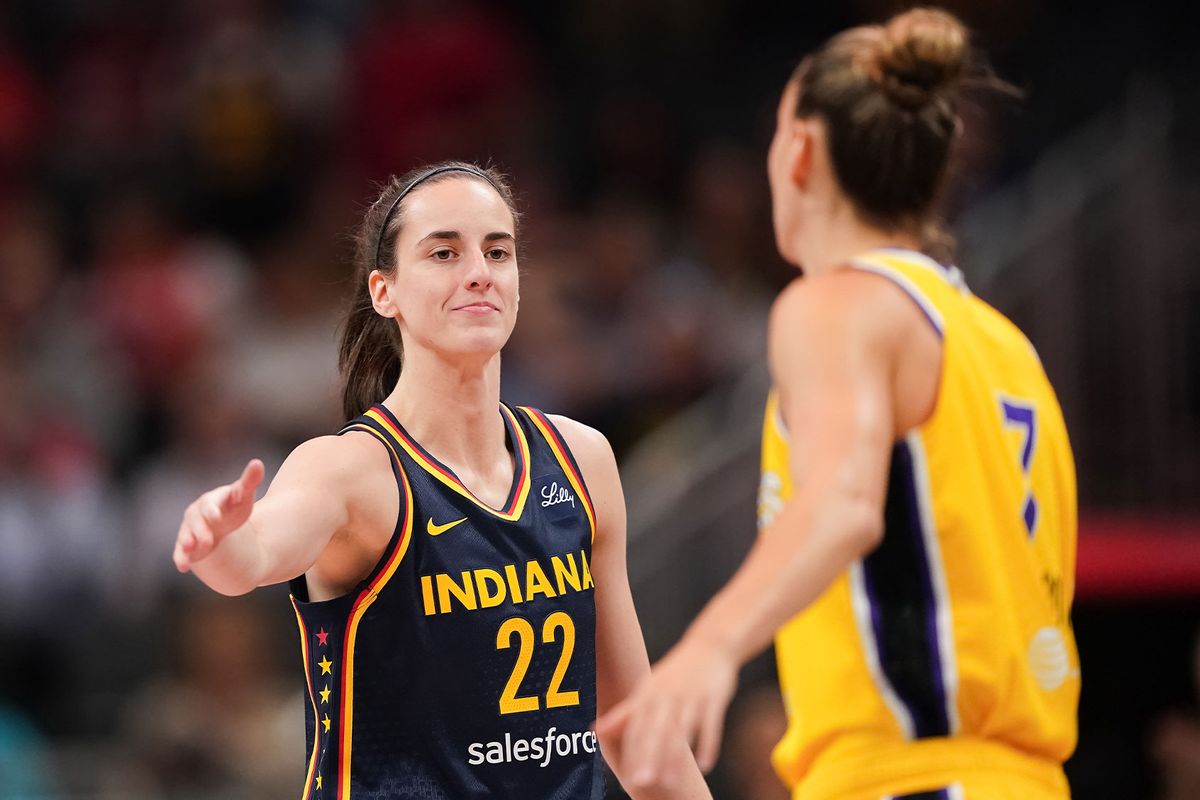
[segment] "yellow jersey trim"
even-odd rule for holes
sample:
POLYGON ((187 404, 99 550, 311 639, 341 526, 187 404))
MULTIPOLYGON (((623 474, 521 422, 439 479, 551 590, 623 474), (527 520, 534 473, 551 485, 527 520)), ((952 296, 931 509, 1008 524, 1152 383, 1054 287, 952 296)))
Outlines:
POLYGON ((569 481, 582 500, 591 530, 591 541, 595 542, 596 522, 594 507, 592 501, 581 476, 566 453, 565 445, 541 413, 531 408, 522 406, 520 408, 530 419, 546 440, 569 481))
POLYGON ((379 423, 419 466, 444 485, 489 513, 510 522, 518 520, 522 515, 531 485, 529 446, 523 432, 512 413, 506 406, 501 405, 501 411, 510 424, 517 447, 519 475, 515 479, 516 490, 509 506, 503 510, 494 508, 479 499, 448 469, 423 452, 417 443, 385 414, 373 407, 364 415, 379 423))
POLYGON ((310 703, 312 707, 315 721, 314 742, 313 749, 311 753, 301 796, 301 800, 307 800, 310 791, 317 758, 320 748, 320 726, 316 702, 311 678, 307 637, 307 630, 294 597, 290 597, 297 620, 300 632, 302 659, 310 703))
POLYGON ((378 438, 388 447, 396 461, 404 494, 405 516, 401 528, 400 541, 381 570, 356 600, 350 613, 343 650, 341 707, 340 722, 338 799, 343 800, 349 799, 352 756, 354 653, 358 626, 364 614, 373 603, 384 586, 390 581, 411 544, 413 529, 413 499, 411 486, 397 454, 392 445, 384 435, 366 425, 352 425, 350 429, 367 431, 378 438))

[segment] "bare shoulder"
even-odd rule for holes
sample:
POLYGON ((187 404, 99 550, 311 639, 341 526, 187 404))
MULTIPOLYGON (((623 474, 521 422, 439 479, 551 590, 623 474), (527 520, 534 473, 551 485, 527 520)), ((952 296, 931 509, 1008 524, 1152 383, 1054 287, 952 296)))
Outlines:
POLYGON ((612 448, 606 437, 598 430, 568 417, 560 415, 546 414, 547 418, 551 421, 561 434, 565 443, 579 461, 599 459, 613 459, 612 448))
POLYGON ((614 453, 608 440, 600 431, 577 421, 561 415, 546 415, 559 431, 578 464, 584 479, 593 495, 610 491, 620 491, 620 482, 614 453))
POLYGON ((369 480, 373 474, 384 478, 390 475, 389 457, 383 444, 366 432, 352 431, 342 435, 326 435, 307 440, 296 447, 286 459, 274 483, 295 484, 319 484, 329 490, 343 485, 350 486, 369 480))
POLYGON ((271 487, 270 491, 295 498, 305 498, 338 505, 346 510, 347 518, 340 533, 366 532, 371 539, 377 531, 390 532, 395 524, 399 500, 387 445, 366 431, 349 431, 341 435, 322 436, 305 441, 294 450, 285 462, 271 487))
POLYGON ((882 314, 886 319, 912 305, 903 291, 894 282, 883 276, 863 270, 839 269, 819 276, 794 280, 777 297, 771 310, 772 324, 788 324, 821 323, 831 320, 862 319, 878 319, 882 314))
POLYGON ((787 286, 775 300, 770 314, 769 335, 772 348, 793 352, 813 348, 828 348, 831 342, 887 346, 897 344, 913 326, 921 323, 921 313, 903 290, 887 278, 864 270, 840 269, 816 277, 797 279, 787 286))

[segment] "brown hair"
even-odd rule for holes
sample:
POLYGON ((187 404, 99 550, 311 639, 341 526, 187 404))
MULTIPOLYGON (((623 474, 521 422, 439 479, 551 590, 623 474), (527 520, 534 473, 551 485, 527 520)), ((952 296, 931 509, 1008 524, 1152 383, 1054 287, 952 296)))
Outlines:
POLYGON ((338 361, 343 384, 343 411, 347 419, 357 416, 374 404, 383 400, 394 387, 402 369, 403 347, 399 329, 394 320, 380 315, 374 309, 368 287, 368 276, 376 269, 389 278, 396 268, 396 241, 403 224, 404 199, 415 188, 457 178, 470 178, 490 184, 505 202, 517 223, 519 216, 511 189, 505 177, 495 169, 458 161, 448 161, 421 167, 389 180, 364 215, 355 235, 353 290, 343 315, 338 361))
POLYGON ((967 82, 1012 90, 974 62, 967 29, 956 17, 940 9, 918 8, 899 14, 883 24, 853 28, 835 36, 801 62, 792 78, 799 83, 798 118, 819 116, 826 122, 831 162, 841 187, 866 221, 888 230, 906 229, 919 235, 929 245, 949 243, 934 215, 935 205, 947 181, 952 145, 962 126, 958 110, 962 85, 967 82))

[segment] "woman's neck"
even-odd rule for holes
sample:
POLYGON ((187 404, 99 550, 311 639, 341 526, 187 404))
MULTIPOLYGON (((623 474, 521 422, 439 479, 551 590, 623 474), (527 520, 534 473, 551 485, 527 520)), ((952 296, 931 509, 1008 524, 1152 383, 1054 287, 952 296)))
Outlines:
POLYGON ((466 363, 448 361, 432 353, 418 350, 410 354, 406 353, 402 372, 395 388, 384 402, 412 436, 442 462, 483 471, 506 453, 504 422, 499 412, 500 357, 499 352, 481 366, 478 362, 466 363))
POLYGON ((855 257, 874 249, 885 247, 899 247, 919 251, 920 243, 916 236, 906 231, 887 231, 867 223, 847 203, 833 208, 820 219, 812 219, 798 237, 796 251, 799 255, 803 271, 806 276, 815 276, 834 270, 855 257))

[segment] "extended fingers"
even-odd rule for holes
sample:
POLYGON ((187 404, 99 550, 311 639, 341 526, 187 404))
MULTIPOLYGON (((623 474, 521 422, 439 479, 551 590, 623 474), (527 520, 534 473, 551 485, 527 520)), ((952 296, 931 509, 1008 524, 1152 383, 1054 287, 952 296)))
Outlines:
MULTIPOLYGON (((176 552, 186 558, 188 567, 191 563, 203 559, 211 550, 214 542, 214 538, 210 522, 214 510, 211 501, 207 498, 203 497, 187 508, 177 539, 176 552)), ((176 563, 182 571, 186 570, 177 558, 176 563)), ((219 520, 219 511, 215 516, 219 520)))
POLYGON ((265 473, 265 468, 263 462, 259 459, 255 458, 250 460, 244 469, 239 481, 243 488, 248 493, 253 493, 256 488, 261 484, 265 473))
POLYGON ((630 778, 633 786, 644 787, 652 786, 660 781, 669 746, 673 737, 678 736, 677 715, 671 702, 666 698, 654 698, 643 706, 643 711, 630 720, 625 731, 622 750, 630 769, 630 778))
POLYGON ((725 704, 711 701, 703 711, 696 751, 696 760, 701 771, 707 773, 715 766, 719 753, 723 730, 725 711, 725 704))
POLYGON ((264 466, 262 461, 258 459, 252 459, 246 466, 238 479, 222 489, 226 490, 221 497, 220 505, 223 510, 230 510, 253 496, 256 488, 261 484, 264 474, 264 466))
POLYGON ((677 722, 668 733, 670 739, 663 742, 660 760, 660 770, 658 781, 660 785, 673 786, 678 785, 686 777, 686 771, 695 765, 693 754, 693 742, 701 735, 698 729, 702 710, 696 702, 684 702, 679 708, 677 722))
POLYGON ((173 554, 173 560, 179 572, 186 572, 190 570, 191 565, 191 561, 184 546, 184 533, 181 531, 176 543, 173 554))
POLYGON ((632 711, 628 701, 619 703, 595 721, 594 728, 596 735, 601 738, 620 736, 625 727, 632 711))
POLYGON ((208 526, 219 526, 224 516, 226 506, 230 503, 229 498, 232 493, 230 486, 224 486, 206 493, 197 501, 197 509, 201 520, 208 526))
POLYGON ((260 459, 251 459, 235 482, 204 493, 185 510, 173 554, 173 559, 179 572, 187 572, 194 563, 206 557, 214 548, 219 537, 224 536, 248 512, 244 504, 246 500, 252 501, 254 491, 263 480, 264 466, 260 459))

